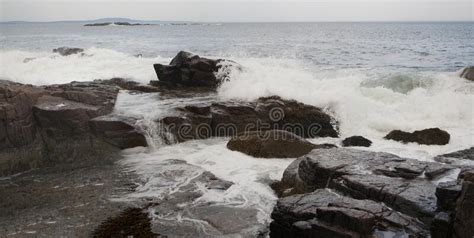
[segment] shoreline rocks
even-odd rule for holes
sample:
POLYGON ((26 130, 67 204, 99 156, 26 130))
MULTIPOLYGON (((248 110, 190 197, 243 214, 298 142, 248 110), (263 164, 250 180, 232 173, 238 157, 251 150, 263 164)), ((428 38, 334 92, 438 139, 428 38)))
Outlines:
POLYGON ((429 129, 419 130, 411 133, 398 130, 394 130, 385 136, 384 139, 391 140, 399 141, 405 143, 416 142, 414 143, 429 145, 445 145, 449 143, 450 139, 450 134, 447 132, 438 128, 431 128, 429 129))
POLYGON ((370 147, 372 143, 373 142, 364 137, 360 136, 350 136, 352 137, 345 138, 342 142, 343 147, 357 146, 364 147, 370 147))
POLYGON ((192 105, 175 109, 177 115, 165 117, 159 121, 173 137, 169 140, 173 141, 181 142, 194 139, 204 139, 212 137, 216 137, 235 136, 242 132, 270 130, 270 129, 290 131, 297 135, 305 138, 324 137, 338 137, 337 126, 337 122, 329 115, 319 108, 301 103, 293 100, 286 100, 276 96, 257 99, 259 100, 251 102, 242 102, 238 101, 196 105, 192 105))
POLYGON ((308 153, 315 148, 319 148, 330 147, 330 145, 315 145, 296 135, 288 131, 276 130, 270 130, 268 131, 256 131, 246 132, 231 139, 227 144, 227 148, 233 151, 238 151, 251 156, 261 158, 294 158, 302 156, 308 153))
POLYGON ((453 152, 451 153, 440 155, 434 157, 434 160, 438 162, 457 165, 457 164, 461 165, 466 164, 474 164, 474 147, 472 147, 467 149, 453 152))
MULTIPOLYGON (((115 86, 96 82, 74 82, 60 85, 38 86, 24 85, 7 81, 0 81, 0 143, 0 176, 3 176, 24 171, 46 165, 53 165, 59 162, 64 162, 100 160, 113 156, 119 149, 127 146, 108 143, 104 141, 104 137, 97 137, 92 133, 89 123, 91 119, 108 114, 112 112, 119 89, 115 86)), ((124 137, 130 140, 138 136, 130 132, 131 129, 127 131, 116 131, 113 135, 118 137, 134 135, 135 137, 124 137)), ((138 144, 134 142, 128 146, 138 144)), ((140 140, 141 146, 144 140, 140 140)))
POLYGON ((239 66, 234 62, 222 59, 216 59, 218 60, 204 58, 188 52, 181 51, 173 58, 169 65, 158 64, 154 64, 154 68, 159 81, 154 82, 154 84, 164 85, 194 87, 198 87, 215 88, 228 78, 231 68, 239 68, 239 66))
MULTIPOLYGON (((278 234, 286 234, 290 237, 300 237, 296 234, 309 236, 316 234, 322 234, 318 237, 346 236, 350 237, 355 234, 372 235, 376 232, 387 230, 398 233, 416 236, 425 236, 430 233, 430 226, 436 222, 442 222, 443 215, 439 212, 453 213, 453 207, 448 204, 457 198, 459 188, 449 182, 436 185, 435 180, 452 173, 456 173, 456 168, 451 166, 432 162, 426 162, 403 158, 387 153, 365 151, 341 148, 317 149, 296 160, 285 170, 282 180, 274 186, 277 194, 281 196, 272 215, 274 222, 270 225, 271 237, 285 237, 278 234), (375 216, 372 209, 377 206, 387 210, 394 211, 386 215, 382 212, 375 216), (342 207, 338 205, 337 199, 351 200, 342 207), (395 219, 394 214, 401 216, 395 219), (317 201, 326 201, 321 203, 317 201)), ((447 225, 447 229, 453 226, 447 225)))

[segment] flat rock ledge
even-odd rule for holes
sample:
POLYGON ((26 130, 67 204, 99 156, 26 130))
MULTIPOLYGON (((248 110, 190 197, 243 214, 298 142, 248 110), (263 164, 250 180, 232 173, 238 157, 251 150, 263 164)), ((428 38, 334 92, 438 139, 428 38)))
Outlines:
MULTIPOLYGON (((460 208, 464 211, 460 216, 464 216, 473 209, 472 203, 459 202, 462 190, 471 189, 469 184, 460 180, 448 180, 441 182, 447 175, 455 176, 461 170, 457 167, 433 162, 425 162, 403 158, 387 153, 373 152, 342 148, 317 149, 296 160, 285 170, 282 180, 273 186, 280 198, 272 214, 271 237, 316 237, 348 237, 368 237, 375 236, 382 237, 387 233, 417 237, 426 237, 430 235, 437 237, 449 237, 453 230, 453 224, 460 208), (457 207, 453 206, 458 200, 457 207)), ((467 218, 459 219, 464 229, 467 218)), ((469 170, 464 173, 468 176, 473 171, 469 170)))

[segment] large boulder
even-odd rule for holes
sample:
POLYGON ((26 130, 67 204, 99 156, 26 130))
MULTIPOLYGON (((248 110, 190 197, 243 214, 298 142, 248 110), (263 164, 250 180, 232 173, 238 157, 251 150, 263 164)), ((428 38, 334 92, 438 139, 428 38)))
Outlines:
POLYGON ((342 141, 342 145, 345 147, 355 146, 364 147, 370 147, 372 143, 373 142, 364 137, 360 136, 352 136, 347 138, 342 141))
POLYGON ((166 117, 159 121, 173 137, 172 139, 179 142, 194 139, 203 139, 211 137, 226 136, 235 136, 242 132, 268 130, 273 129, 289 131, 297 135, 305 138, 324 137, 338 137, 337 122, 329 115, 319 108, 301 103, 293 100, 286 100, 276 96, 261 98, 252 102, 233 101, 222 103, 204 104, 192 105, 184 107, 176 108, 176 115, 166 117))
POLYGON ((474 81, 474 66, 469 66, 471 67, 467 67, 463 69, 460 75, 460 77, 467 79, 471 81, 474 81))
POLYGON ((135 147, 140 146, 146 147, 148 144, 143 132, 139 131, 134 125, 136 124, 136 119, 117 115, 108 115, 104 116, 97 117, 89 121, 89 125, 93 134, 101 138, 108 143, 112 145, 122 149, 131 148, 135 147))
POLYGON ((456 215, 454 221, 454 228, 456 236, 462 238, 469 238, 474 237, 474 172, 471 171, 464 174, 464 178, 462 184, 462 191, 456 205, 456 215))
POLYGON ((325 189, 319 189, 310 193, 282 198, 277 203, 271 216, 273 220, 270 226, 270 237, 282 238, 293 237, 317 237, 321 238, 344 237, 385 237, 383 233, 399 235, 401 237, 426 237, 428 234, 426 226, 415 218, 394 211, 382 203, 378 203, 371 200, 364 199, 358 200, 339 194, 334 191, 325 189))
POLYGON ((68 84, 44 86, 40 87, 15 83, 7 81, 0 81, 0 176, 6 175, 31 169, 44 165, 53 165, 59 162, 89 162, 111 157, 124 146, 110 143, 102 136, 98 136, 90 130, 89 121, 96 117, 105 115, 112 112, 119 89, 117 86, 105 84, 98 82, 73 82, 68 84))
POLYGON ((296 135, 290 132, 281 130, 271 130, 267 131, 254 131, 243 133, 231 139, 227 144, 227 148, 234 151, 238 151, 254 157, 267 158, 293 158, 302 156, 308 153, 315 148, 330 147, 330 145, 315 145, 296 135))
MULTIPOLYGON (((440 211, 453 212, 452 207, 444 205, 456 197, 456 188, 447 185, 441 186, 437 189, 436 181, 451 173, 455 173, 457 169, 448 165, 403 158, 389 153, 373 152, 342 148, 333 148, 331 149, 316 149, 296 160, 285 170, 281 182, 275 186, 277 194, 284 197, 290 196, 289 200, 294 199, 307 202, 301 209, 318 209, 321 205, 316 202, 317 198, 309 194, 317 190, 330 188, 336 193, 359 200, 364 200, 363 204, 367 204, 366 200, 388 207, 398 214, 410 219, 415 218, 425 224, 423 229, 403 230, 409 234, 426 233, 428 229, 440 211), (294 194, 305 194, 298 197, 294 194), (438 203, 437 196, 442 200, 438 203)), ((346 211, 338 211, 334 214, 346 214, 339 219, 330 220, 330 224, 320 218, 318 214, 298 217, 299 221, 303 220, 310 223, 303 226, 297 225, 298 229, 308 229, 306 235, 315 234, 321 227, 313 222, 327 226, 332 230, 337 227, 344 228, 342 233, 327 233, 345 236, 362 232, 351 225, 347 225, 348 220, 342 217, 352 216, 358 223, 362 216, 348 215, 346 211)), ((281 221, 274 217, 275 223, 271 227, 272 234, 277 233, 283 229, 295 230, 296 221, 284 221, 293 216, 291 209, 281 209, 277 207, 274 211, 281 221)), ((356 202, 348 204, 348 210, 360 210, 356 202)), ((372 231, 381 223, 373 222, 364 232, 372 231)), ((280 202, 284 203, 286 198, 281 198, 280 202)), ((383 216, 377 216, 383 220, 383 216)), ((301 214, 306 214, 301 210, 301 214)))
POLYGON ((63 56, 67 56, 84 52, 84 49, 79 48, 61 47, 59 48, 53 49, 53 53, 57 53, 63 56))
POLYGON ((438 128, 431 128, 427 129, 411 132, 413 133, 396 130, 392 131, 384 137, 385 139, 399 141, 405 143, 416 142, 414 143, 429 145, 445 145, 449 143, 450 139, 450 134, 447 132, 438 128))
POLYGON ((215 60, 201 57, 188 52, 181 51, 173 58, 169 65, 158 64, 154 64, 154 68, 160 83, 164 84, 180 86, 201 87, 215 88, 223 81, 227 80, 229 71, 231 67, 238 67, 237 64, 231 61, 220 59, 215 60))

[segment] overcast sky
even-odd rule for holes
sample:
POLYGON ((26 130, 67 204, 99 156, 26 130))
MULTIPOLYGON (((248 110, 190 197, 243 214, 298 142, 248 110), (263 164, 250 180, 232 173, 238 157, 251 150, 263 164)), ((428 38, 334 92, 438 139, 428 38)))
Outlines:
POLYGON ((473 21, 474 0, 335 0, 291 1, 287 0, 267 1, 260 0, 255 1, 217 0, 210 1, 198 0, 153 1, 147 0, 59 0, 0 0, 0 21, 22 20, 31 21, 85 20, 109 17, 123 17, 144 20, 189 21, 222 22, 250 22, 263 21, 267 22, 298 21, 473 21))

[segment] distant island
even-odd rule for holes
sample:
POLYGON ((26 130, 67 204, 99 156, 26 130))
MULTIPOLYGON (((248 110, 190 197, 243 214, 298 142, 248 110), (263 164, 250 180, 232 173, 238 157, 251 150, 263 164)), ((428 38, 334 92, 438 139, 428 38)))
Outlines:
POLYGON ((111 25, 126 26, 143 26, 150 25, 154 25, 156 24, 143 23, 139 23, 121 22, 102 22, 98 23, 91 23, 83 25, 85 26, 107 26, 111 25))

